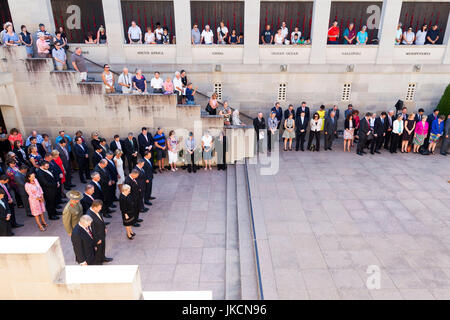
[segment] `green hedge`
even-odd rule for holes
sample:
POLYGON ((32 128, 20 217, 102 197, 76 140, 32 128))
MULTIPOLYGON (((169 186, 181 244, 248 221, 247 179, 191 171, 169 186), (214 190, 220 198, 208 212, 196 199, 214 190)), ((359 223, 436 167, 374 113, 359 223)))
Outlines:
POLYGON ((443 95, 440 100, 439 104, 437 106, 438 111, 439 109, 439 114, 449 115, 450 113, 450 83, 446 88, 443 95))

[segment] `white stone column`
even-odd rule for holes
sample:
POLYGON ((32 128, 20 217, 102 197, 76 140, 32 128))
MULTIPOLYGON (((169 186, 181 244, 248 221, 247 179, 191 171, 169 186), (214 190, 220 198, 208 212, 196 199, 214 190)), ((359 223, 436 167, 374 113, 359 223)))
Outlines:
POLYGON ((8 4, 10 9, 11 16, 13 21, 16 32, 20 32, 20 26, 23 24, 27 26, 27 30, 34 35, 34 34, 39 28, 39 24, 42 23, 46 26, 46 30, 51 33, 54 33, 55 29, 54 21, 51 4, 51 0, 8 0, 8 4))
POLYGON ((191 33, 191 13, 190 0, 173 0, 174 8, 174 14, 176 37, 176 62, 188 64, 192 63, 192 56, 191 33))
POLYGON ((244 43, 243 64, 259 64, 259 51, 260 17, 260 0, 245 0, 244 11, 244 43))
POLYGON ((315 0, 313 4, 312 24, 311 29, 311 40, 310 63, 313 64, 322 64, 326 63, 326 56, 327 34, 329 27, 329 21, 331 5, 331 0, 315 0))
POLYGON ((443 45, 447 46, 446 47, 446 48, 443 59, 443 63, 446 64, 450 64, 450 14, 447 23, 446 30, 443 41, 443 45))
POLYGON ((124 38, 124 30, 122 14, 121 7, 121 0, 102 0, 106 32, 108 37, 108 47, 109 63, 114 64, 122 64, 126 62, 124 48, 125 41, 124 38))
POLYGON ((397 28, 401 11, 402 4, 402 0, 384 0, 381 16, 379 38, 379 46, 378 50, 376 64, 391 64, 393 60, 395 43, 397 28))

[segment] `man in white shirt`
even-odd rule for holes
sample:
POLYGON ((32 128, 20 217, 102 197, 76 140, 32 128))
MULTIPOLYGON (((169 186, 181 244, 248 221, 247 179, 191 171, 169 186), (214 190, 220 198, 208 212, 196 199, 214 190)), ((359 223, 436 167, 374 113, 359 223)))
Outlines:
POLYGON ((221 21, 219 26, 217 29, 218 44, 226 44, 227 39, 228 35, 228 29, 225 25, 223 21, 221 21))
POLYGON ((289 39, 288 37, 289 31, 288 33, 288 28, 287 28, 285 20, 284 22, 283 20, 281 28, 284 39, 289 39))
POLYGON ((201 42, 205 41, 204 42, 204 44, 210 45, 213 44, 213 40, 214 36, 213 32, 210 30, 210 26, 209 25, 205 25, 205 29, 202 31, 201 36, 201 42))
POLYGON ((399 22, 397 28, 395 41, 395 45, 399 45, 401 43, 403 31, 402 30, 402 24, 403 23, 399 22))
POLYGON ((129 43, 132 44, 142 44, 142 32, 139 26, 137 26, 135 21, 133 21, 132 20, 131 25, 128 30, 128 35, 129 43))
POLYGON ((162 36, 163 34, 163 29, 158 21, 156 24, 155 34, 156 40, 157 45, 158 44, 162 44, 163 42, 162 36))
POLYGON ((177 95, 177 102, 178 104, 182 104, 183 87, 180 72, 178 71, 175 72, 175 76, 172 80, 175 92, 177 95))
POLYGON ((130 74, 129 73, 127 68, 124 68, 122 73, 121 74, 118 79, 118 82, 121 87, 122 91, 122 93, 127 94, 131 94, 133 90, 132 87, 132 78, 130 74))
POLYGON ((153 89, 153 93, 163 93, 162 84, 163 86, 163 80, 160 78, 160 74, 157 70, 154 74, 154 76, 151 80, 150 84, 153 89))

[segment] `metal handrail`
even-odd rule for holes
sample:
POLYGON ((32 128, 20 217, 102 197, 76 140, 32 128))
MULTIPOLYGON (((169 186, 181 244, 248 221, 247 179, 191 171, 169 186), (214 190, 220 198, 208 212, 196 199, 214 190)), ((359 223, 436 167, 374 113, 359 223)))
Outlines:
POLYGON ((247 163, 247 159, 245 159, 244 168, 245 172, 247 189, 249 206, 250 215, 251 219, 251 223, 253 238, 253 242, 255 254, 256 265, 258 281, 258 285, 260 298, 262 300, 264 300, 264 295, 262 281, 260 264, 259 259, 259 254, 257 241, 256 236, 256 232, 254 218, 252 202, 251 197, 251 192, 250 188, 247 163))

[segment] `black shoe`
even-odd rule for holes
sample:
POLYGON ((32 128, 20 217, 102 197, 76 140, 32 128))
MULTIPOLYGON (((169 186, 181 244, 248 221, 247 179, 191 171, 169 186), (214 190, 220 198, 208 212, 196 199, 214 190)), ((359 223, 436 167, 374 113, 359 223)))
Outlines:
POLYGON ((60 216, 61 214, 62 216, 62 212, 58 212, 57 210, 56 215, 60 216))
POLYGON ((151 205, 153 204, 149 201, 147 200, 143 202, 145 203, 143 204, 147 205, 151 205))
MULTIPOLYGON (((153 200, 157 199, 156 198, 152 196, 148 199, 153 200)), ((194 170, 194 172, 195 172, 195 171, 194 170)))
POLYGON ((77 186, 75 184, 71 184, 70 187, 73 188, 77 186))
POLYGON ((136 227, 140 227, 140 224, 138 223, 136 223, 132 226, 136 227))
POLYGON ((81 183, 86 184, 88 182, 85 180, 81 180, 81 183))
POLYGON ((109 225, 111 223, 109 222, 104 222, 105 225, 109 225))
POLYGON ((373 152, 376 152, 374 153, 381 154, 381 153, 377 150, 373 152))
POLYGON ((107 209, 106 213, 113 213, 114 211, 110 209, 107 209))
POLYGON ((447 153, 440 153, 441 155, 446 156, 447 156, 447 153))
POLYGON ((103 217, 108 218, 112 218, 112 217, 109 213, 105 213, 104 212, 103 217))
POLYGON ((130 240, 134 240, 134 237, 133 236, 129 237, 127 234, 127 238, 130 240))
POLYGON ((192 171, 193 170, 189 168, 187 169, 188 173, 191 173, 192 171))
POLYGON ((109 262, 113 261, 113 258, 111 258, 105 257, 103 261, 104 262, 108 263, 109 262))
POLYGON ((136 236, 136 233, 131 233, 131 234, 133 237, 136 236))
POLYGON ((27 217, 35 217, 33 215, 29 214, 27 214, 27 217))
POLYGON ((357 152, 357 155, 363 156, 363 153, 361 152, 357 152))
POLYGON ((143 208, 145 209, 141 209, 139 212, 143 213, 149 211, 149 209, 147 208, 143 208))
POLYGON ((63 207, 61 205, 57 205, 56 208, 57 209, 61 209, 63 207))
POLYGON ((61 219, 57 216, 53 216, 48 218, 50 219, 48 220, 57 220, 61 219))
POLYGON ((14 236, 16 234, 12 232, 11 232, 6 236, 14 236))
POLYGON ((373 155, 374 155, 374 152, 373 151, 369 152, 373 155))
POLYGON ((64 189, 69 191, 70 189, 71 191, 71 187, 64 187, 64 189))
POLYGON ((138 218, 136 221, 137 222, 143 222, 143 219, 138 218))
POLYGON ((117 208, 117 206, 113 204, 112 205, 111 203, 110 208, 117 208))
POLYGON ((11 228, 17 228, 22 227, 25 225, 23 224, 16 223, 16 224, 11 226, 11 228))

